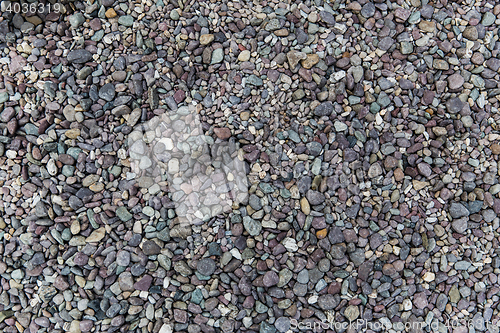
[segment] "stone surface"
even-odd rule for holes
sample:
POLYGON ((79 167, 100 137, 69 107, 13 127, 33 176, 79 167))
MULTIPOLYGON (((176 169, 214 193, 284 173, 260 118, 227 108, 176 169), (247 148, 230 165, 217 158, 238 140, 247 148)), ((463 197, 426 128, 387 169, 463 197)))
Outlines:
MULTIPOLYGON (((446 331, 445 320, 494 324, 499 317, 498 294, 500 212, 498 160, 500 153, 500 114, 498 18, 500 7, 495 1, 371 1, 211 2, 102 0, 62 2, 61 13, 2 13, 0 28, 0 204, 0 332, 262 332, 269 333, 295 331, 295 320, 305 325, 327 320, 393 324, 387 331, 403 331, 395 324, 417 321, 440 324, 439 331, 446 331)), ((486 331, 461 325, 453 331, 486 331)), ((436 330, 428 325, 420 331, 436 330)), ((360 331, 351 327, 339 331, 360 331)))

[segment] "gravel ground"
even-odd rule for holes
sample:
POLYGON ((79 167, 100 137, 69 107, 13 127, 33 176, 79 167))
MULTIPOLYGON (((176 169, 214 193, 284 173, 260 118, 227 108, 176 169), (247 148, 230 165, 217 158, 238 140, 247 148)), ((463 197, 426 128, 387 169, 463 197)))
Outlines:
MULTIPOLYGON (((485 323, 498 324, 500 304, 500 236, 500 185, 499 42, 500 6, 494 0, 480 1, 415 0, 299 1, 90 0, 65 3, 63 12, 28 16, 4 12, 0 20, 0 332, 13 332, 284 332, 327 320, 342 322, 361 320, 384 324, 425 322, 445 333, 448 318, 462 323, 454 332, 468 332, 466 321, 474 319, 475 331, 485 331, 485 323), (176 188, 165 174, 154 174, 146 180, 133 164, 130 134, 156 117, 173 121, 198 118, 200 130, 215 143, 240 144, 234 160, 245 164, 249 195, 243 201, 212 210, 212 217, 202 223, 188 223, 199 201, 192 202, 183 212, 189 217, 187 225, 177 216, 179 197, 191 194, 190 183, 176 188)), ((182 159, 167 164, 174 177, 189 167, 182 159)), ((205 180, 211 169, 207 166, 191 173, 205 180)), ((176 143, 166 140, 167 150, 176 143)))

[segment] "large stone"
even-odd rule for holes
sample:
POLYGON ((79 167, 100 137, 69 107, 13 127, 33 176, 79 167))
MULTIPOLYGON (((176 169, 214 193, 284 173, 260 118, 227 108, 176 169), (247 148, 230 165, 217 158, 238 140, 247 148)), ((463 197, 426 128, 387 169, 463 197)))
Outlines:
POLYGON ((463 77, 458 73, 456 73, 448 77, 448 87, 452 90, 456 90, 462 88, 462 87, 464 83, 465 82, 463 77))
POLYGON ((227 138, 231 137, 231 133, 230 129, 225 127, 223 128, 216 127, 215 129, 214 127, 214 132, 219 139, 224 140, 229 139, 227 138))
POLYGON ((320 59, 318 55, 316 54, 308 54, 305 59, 301 61, 302 66, 306 69, 310 69, 311 68, 318 63, 320 59))
POLYGON ((155 255, 159 254, 161 250, 160 246, 153 241, 149 240, 147 241, 145 241, 142 247, 143 252, 148 256, 155 255))
POLYGON ((293 69, 298 65, 299 61, 303 60, 307 58, 307 55, 304 53, 296 50, 292 50, 287 53, 287 57, 289 64, 290 68, 293 69))
POLYGON ((88 62, 92 60, 92 54, 88 51, 84 49, 76 49, 78 50, 73 50, 68 53, 67 57, 66 57, 69 62, 72 63, 80 64, 88 62))
POLYGON ((211 276, 214 272, 216 268, 216 264, 214 260, 210 258, 204 258, 200 260, 199 260, 197 264, 197 271, 201 274, 207 276, 211 276))
POLYGON ((452 221, 452 227, 457 233, 464 234, 466 233, 468 226, 468 219, 465 217, 452 221))
POLYGON ((478 31, 476 27, 474 26, 467 26, 463 32, 462 34, 465 38, 470 40, 472 41, 476 41, 478 38, 478 31))
POLYGON ((279 277, 277 273, 273 271, 269 271, 264 275, 263 279, 263 283, 265 287, 270 287, 276 285, 279 281, 279 277))
POLYGON ((339 303, 339 299, 335 298, 334 295, 328 294, 324 295, 321 295, 318 299, 318 303, 319 307, 323 310, 331 310, 335 308, 339 303))
POLYGON ((460 203, 455 202, 451 203, 449 210, 451 217, 455 219, 467 216, 470 214, 468 209, 463 205, 460 203))
POLYGON ((314 115, 319 116, 329 116, 333 112, 334 108, 333 104, 329 101, 328 102, 324 102, 317 106, 313 111, 314 115))
POLYGON ((449 99, 446 103, 447 111, 450 113, 455 114, 461 111, 464 105, 464 103, 457 97, 449 99))
POLYGON ((14 56, 11 60, 9 65, 9 69, 11 74, 14 74, 23 70, 23 66, 24 68, 27 64, 27 60, 23 57, 18 55, 19 56, 14 56))

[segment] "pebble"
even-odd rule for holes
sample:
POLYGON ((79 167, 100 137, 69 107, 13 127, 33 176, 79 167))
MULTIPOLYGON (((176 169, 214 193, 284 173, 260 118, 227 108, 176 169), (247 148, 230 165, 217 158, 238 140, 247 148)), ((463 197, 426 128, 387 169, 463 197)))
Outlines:
POLYGON ((82 49, 77 49, 69 52, 66 58, 71 63, 80 64, 85 63, 91 60, 92 59, 92 55, 89 51, 82 49))
POLYGON ((208 258, 205 258, 198 261, 197 266, 197 271, 201 274, 207 276, 211 276, 215 271, 216 267, 216 263, 212 259, 208 258))
POLYGON ((270 2, 256 6, 235 2, 100 1, 85 5, 72 1, 66 14, 6 15, 1 23, 0 119, 1 238, 0 331, 96 331, 187 332, 214 331, 288 332, 294 322, 319 322, 333 314, 339 321, 440 321, 445 318, 494 322, 498 315, 498 236, 500 207, 497 159, 500 154, 497 80, 499 67, 496 18, 500 9, 495 3, 430 1, 270 2))

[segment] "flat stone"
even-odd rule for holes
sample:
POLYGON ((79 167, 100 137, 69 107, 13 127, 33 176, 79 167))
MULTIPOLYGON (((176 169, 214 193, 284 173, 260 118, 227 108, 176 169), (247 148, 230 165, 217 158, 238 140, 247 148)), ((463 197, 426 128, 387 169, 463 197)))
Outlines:
POLYGON ((264 275, 263 282, 264 286, 266 287, 270 287, 276 285, 279 281, 279 277, 277 273, 273 271, 269 271, 264 275))
POLYGON ((477 29, 475 26, 467 26, 463 32, 462 33, 463 37, 468 39, 472 41, 476 41, 478 38, 479 37, 477 29))
POLYGON ((204 34, 200 36, 200 44, 205 45, 207 45, 211 43, 214 39, 215 38, 213 34, 204 34))
POLYGON ((420 292, 422 293, 418 293, 413 296, 413 305, 420 309, 424 309, 428 304, 427 298, 428 298, 425 294, 425 292, 420 292))
POLYGON ((464 103, 457 97, 449 99, 446 103, 447 111, 450 113, 455 114, 461 111, 464 105, 464 103))
POLYGON ((197 271, 201 274, 207 276, 211 276, 214 272, 216 268, 216 265, 214 260, 210 258, 204 258, 200 260, 199 260, 197 264, 197 271))
POLYGON ((214 132, 219 139, 224 140, 225 140, 231 137, 231 132, 229 128, 220 128, 216 127, 215 129, 214 127, 214 132))
POLYGON ((423 20, 419 23, 419 28, 425 32, 429 32, 433 33, 435 31, 436 27, 435 22, 431 21, 427 21, 423 20))
POLYGON ((365 18, 369 18, 373 16, 375 13, 375 6, 372 2, 368 2, 362 7, 361 11, 361 15, 365 17, 365 18))
POLYGON ((394 43, 394 40, 390 37, 384 37, 379 41, 378 48, 384 51, 385 51, 389 50, 394 43))
POLYGON ((143 277, 138 281, 134 284, 134 288, 141 291, 148 291, 151 285, 153 279, 150 275, 146 275, 143 277))
POLYGON ((98 242, 103 239, 106 233, 105 228, 103 227, 100 228, 95 230, 84 240, 88 243, 91 243, 98 242))
POLYGON ((470 213, 469 212, 465 206, 459 203, 455 202, 451 203, 449 211, 449 212, 452 218, 457 219, 455 218, 460 218, 465 216, 469 216, 470 213))
POLYGON ((243 224, 245 229, 251 236, 255 236, 259 235, 262 229, 262 225, 260 221, 257 221, 246 215, 243 219, 243 224))
POLYGON ((436 69, 445 71, 449 69, 449 65, 447 61, 440 59, 435 59, 433 63, 433 67, 436 69))
POLYGON ((130 261, 130 254, 128 251, 124 250, 120 250, 117 254, 116 261, 117 264, 125 267, 129 265, 130 261))
POLYGON ((318 301, 318 305, 321 309, 325 311, 334 309, 339 303, 339 301, 333 296, 335 295, 328 294, 319 296, 318 301))
POLYGON ((462 217, 464 218, 457 219, 452 222, 452 228, 457 232, 464 235, 468 227, 468 220, 466 217, 462 217))
POLYGON ((99 97, 107 101, 111 101, 114 99, 115 95, 115 88, 114 84, 110 83, 106 83, 99 91, 99 97))
POLYGON ((308 54, 305 59, 301 61, 301 65, 306 69, 309 69, 316 65, 318 63, 320 59, 318 55, 316 54, 308 54))
POLYGON ((128 15, 123 15, 125 16, 120 16, 118 20, 118 24, 128 27, 131 27, 133 24, 135 20, 132 16, 128 15))
POLYGON ((307 57, 308 56, 304 53, 296 50, 292 50, 287 53, 287 58, 291 69, 293 69, 297 66, 300 61, 306 59, 307 57))
POLYGON ((119 206, 116 211, 116 215, 124 222, 126 222, 132 219, 133 215, 129 213, 126 207, 122 206, 119 206))
POLYGON ((142 250, 144 253, 144 254, 148 256, 155 255, 159 254, 161 252, 161 248, 160 247, 156 242, 148 240, 149 241, 145 241, 142 246, 142 250))
POLYGON ((223 61, 224 52, 222 48, 219 48, 212 51, 211 61, 211 64, 215 64, 219 63, 223 61))

